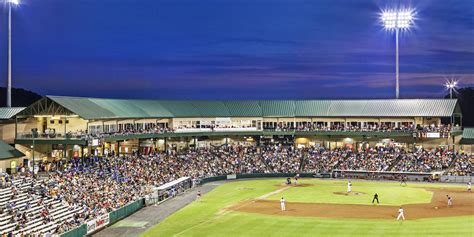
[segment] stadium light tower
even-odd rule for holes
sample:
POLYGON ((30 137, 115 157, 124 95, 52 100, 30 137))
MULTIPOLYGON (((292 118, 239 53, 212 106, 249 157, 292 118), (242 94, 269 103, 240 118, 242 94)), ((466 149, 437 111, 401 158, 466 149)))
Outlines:
POLYGON ((454 80, 453 80, 446 82, 446 84, 445 85, 448 90, 449 90, 450 94, 450 99, 454 98, 453 97, 452 94, 453 96, 453 91, 454 91, 456 87, 458 82, 454 80))
POLYGON ((399 35, 399 30, 408 30, 413 25, 414 17, 415 13, 413 9, 391 9, 389 10, 385 10, 381 12, 381 20, 383 24, 385 29, 389 31, 395 31, 396 49, 396 98, 399 99, 399 39, 398 41, 399 35))
POLYGON ((11 11, 12 5, 19 5, 19 0, 7 0, 8 4, 8 66, 7 71, 8 69, 7 84, 7 101, 6 105, 7 107, 11 107, 11 93, 12 87, 11 74, 11 11))

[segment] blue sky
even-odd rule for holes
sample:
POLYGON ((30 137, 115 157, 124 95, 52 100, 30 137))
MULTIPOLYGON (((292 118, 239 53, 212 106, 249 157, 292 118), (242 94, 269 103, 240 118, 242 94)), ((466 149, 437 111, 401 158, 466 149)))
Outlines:
MULTIPOLYGON (((402 33, 400 40, 400 78, 402 98, 424 97, 442 97, 446 92, 443 83, 449 78, 457 78, 462 86, 474 86, 474 5, 472 0, 420 0, 416 1, 348 0, 169 0, 22 0, 22 4, 13 10, 13 85, 43 94, 104 97, 138 98, 225 99, 394 98, 394 54, 395 45, 394 34, 383 30, 378 19, 379 10, 397 5, 417 8, 416 26, 409 32, 402 33)), ((3 8, 0 24, 0 60, 5 66, 0 68, 0 79, 6 85, 7 10, 3 8)))

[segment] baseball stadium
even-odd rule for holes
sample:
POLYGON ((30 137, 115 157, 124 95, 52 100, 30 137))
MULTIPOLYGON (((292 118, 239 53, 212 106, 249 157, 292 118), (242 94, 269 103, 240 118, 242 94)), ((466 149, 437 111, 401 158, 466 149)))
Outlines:
POLYGON ((301 236, 420 237, 474 237, 474 167, 474 0, 356 0, 279 1, 229 0, 100 0, 0 0, 0 55, 0 75, 5 75, 5 87, 0 87, 0 237, 297 237, 301 236))
POLYGON ((16 145, 2 144, 2 168, 7 173, 2 178, 1 200, 2 208, 0 232, 18 235, 105 236, 323 236, 329 235, 342 236, 383 234, 389 236, 473 236, 474 195, 471 191, 474 129, 462 127, 462 113, 457 99, 308 100, 136 100, 54 96, 45 96, 27 108, 3 109, 2 136, 16 145))

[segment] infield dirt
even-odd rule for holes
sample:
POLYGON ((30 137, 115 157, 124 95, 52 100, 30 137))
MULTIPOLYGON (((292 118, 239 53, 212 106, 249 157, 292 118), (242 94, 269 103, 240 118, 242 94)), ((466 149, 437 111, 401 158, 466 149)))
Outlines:
MULTIPOLYGON (((286 211, 280 211, 280 201, 255 199, 241 202, 227 209, 234 211, 263 214, 269 215, 288 216, 318 217, 335 218, 379 219, 395 219, 398 214, 398 210, 400 206, 376 205, 369 204, 367 205, 345 204, 306 203, 292 202, 286 202, 286 211)), ((463 190, 436 188, 426 190, 433 192, 433 196, 430 203, 422 204, 413 204, 401 205, 404 209, 406 219, 410 220, 426 218, 442 217, 461 216, 474 215, 474 193, 463 190), (446 195, 450 195, 453 199, 453 206, 447 207, 447 199, 446 195)), ((297 186, 292 188, 299 188, 297 186)))

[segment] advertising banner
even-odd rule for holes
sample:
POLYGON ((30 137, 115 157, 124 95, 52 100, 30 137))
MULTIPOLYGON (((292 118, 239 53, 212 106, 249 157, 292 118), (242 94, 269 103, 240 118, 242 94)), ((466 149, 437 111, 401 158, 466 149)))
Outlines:
POLYGON ((105 214, 103 215, 98 217, 88 222, 87 223, 87 234, 89 234, 104 227, 109 224, 109 214, 105 214))
POLYGON ((440 138, 440 133, 433 132, 429 132, 428 134, 427 132, 427 138, 440 138))

